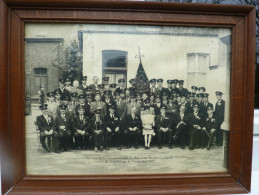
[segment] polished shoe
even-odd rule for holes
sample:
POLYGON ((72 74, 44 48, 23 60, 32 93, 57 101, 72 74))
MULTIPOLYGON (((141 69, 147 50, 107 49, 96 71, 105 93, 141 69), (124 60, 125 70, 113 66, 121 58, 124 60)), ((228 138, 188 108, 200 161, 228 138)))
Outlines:
POLYGON ((148 148, 146 145, 145 147, 146 151, 148 148))
POLYGON ((172 149, 172 145, 169 145, 168 148, 171 149, 172 149))
POLYGON ((116 148, 119 150, 121 150, 121 147, 119 146, 116 148))
POLYGON ((133 147, 136 149, 140 148, 136 145, 133 147))
POLYGON ((181 146, 180 148, 185 150, 187 148, 185 146, 181 146))
POLYGON ((54 152, 58 154, 62 153, 61 152, 60 150, 55 149, 54 152))

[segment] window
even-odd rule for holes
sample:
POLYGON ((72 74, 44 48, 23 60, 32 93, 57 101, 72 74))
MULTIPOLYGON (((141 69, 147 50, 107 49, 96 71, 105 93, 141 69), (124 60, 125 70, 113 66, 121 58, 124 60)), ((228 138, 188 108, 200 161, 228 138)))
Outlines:
POLYGON ((119 50, 106 50, 102 51, 103 76, 106 76, 110 78, 109 82, 112 83, 118 83, 118 80, 121 78, 127 79, 127 58, 128 52, 119 50))
POLYGON ((193 85, 194 85, 198 87, 202 86, 205 87, 207 87, 203 85, 206 83, 206 74, 209 70, 209 54, 201 53, 191 53, 187 54, 187 86, 189 90, 193 85))

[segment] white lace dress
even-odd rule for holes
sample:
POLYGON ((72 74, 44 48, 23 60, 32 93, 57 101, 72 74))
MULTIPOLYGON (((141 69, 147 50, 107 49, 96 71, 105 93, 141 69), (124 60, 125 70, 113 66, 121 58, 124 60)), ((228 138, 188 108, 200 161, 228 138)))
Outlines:
POLYGON ((156 115, 148 114, 144 114, 146 115, 142 115, 141 117, 143 128, 143 135, 152 135, 154 136, 155 134, 154 129, 151 127, 155 125, 155 120, 154 122, 155 116, 156 115))

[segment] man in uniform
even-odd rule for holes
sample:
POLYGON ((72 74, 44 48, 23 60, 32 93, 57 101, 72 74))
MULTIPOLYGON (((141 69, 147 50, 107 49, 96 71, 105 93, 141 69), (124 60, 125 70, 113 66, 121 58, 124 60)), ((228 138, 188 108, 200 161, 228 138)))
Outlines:
POLYGON ((91 105, 90 110, 92 114, 93 112, 94 114, 95 110, 99 109, 101 110, 101 114, 100 112, 102 118, 104 118, 107 114, 106 105, 105 103, 101 101, 101 97, 100 93, 96 93, 95 96, 95 101, 91 103, 91 105))
POLYGON ((70 96, 69 91, 65 88, 63 79, 60 79, 59 82, 59 88, 54 91, 59 93, 61 97, 60 98, 61 101, 63 101, 66 96, 70 96))
POLYGON ((48 110, 47 112, 48 105, 46 104, 40 106, 41 112, 42 110, 42 115, 36 117, 38 118, 36 119, 38 128, 40 131, 40 141, 42 145, 43 148, 48 152, 50 152, 51 143, 51 136, 52 138, 52 144, 53 148, 56 153, 59 153, 58 146, 58 141, 59 137, 56 131, 54 131, 54 118, 50 115, 48 115, 48 110), (48 138, 48 147, 46 144, 46 138, 48 138))
POLYGON ((57 107, 59 106, 57 102, 54 101, 55 97, 54 93, 53 92, 49 92, 47 95, 49 100, 47 102, 48 108, 47 106, 48 112, 49 116, 50 114, 55 120, 55 118, 57 115, 57 107))
POLYGON ((162 102, 163 105, 167 105, 168 103, 168 98, 169 94, 166 90, 161 92, 162 102))
POLYGON ((125 117, 124 123, 125 127, 125 131, 124 132, 128 148, 130 148, 132 144, 133 146, 134 144, 135 149, 139 148, 138 147, 139 141, 139 139, 141 135, 142 126, 142 122, 140 116, 135 112, 137 111, 136 107, 132 107, 130 111, 131 111, 131 113, 125 117))
POLYGON ((75 145, 76 149, 79 149, 86 150, 88 142, 89 142, 90 130, 90 126, 89 119, 85 114, 85 108, 84 106, 80 106, 78 109, 78 114, 75 116, 73 126, 74 131, 75 145))
POLYGON ((79 86, 79 90, 80 88, 82 90, 84 95, 85 95, 87 87, 88 87, 87 84, 87 76, 83 76, 82 80, 82 84, 79 86))
POLYGON ((199 113, 199 104, 195 104, 193 108, 194 112, 189 115, 189 119, 190 129, 191 130, 190 135, 190 144, 189 148, 190 150, 194 150, 196 148, 200 148, 201 146, 201 133, 202 129, 201 128, 203 123, 203 119, 201 115, 199 113))
POLYGON ((193 86, 191 87, 192 93, 195 93, 196 95, 198 88, 197 86, 193 86))
POLYGON ((172 94, 169 98, 168 103, 166 106, 167 108, 167 112, 165 113, 167 113, 169 117, 173 117, 173 115, 177 112, 178 108, 178 106, 173 102, 173 98, 172 94))
POLYGON ((95 115, 90 121, 90 126, 92 133, 94 136, 94 142, 95 152, 102 151, 103 151, 103 147, 104 143, 103 144, 104 137, 105 125, 105 121, 103 117, 101 117, 101 109, 98 109, 94 110, 95 115))
POLYGON ((110 87, 109 81, 109 77, 103 77, 103 81, 104 87, 103 87, 105 91, 111 90, 110 87))
POLYGON ((218 129, 219 129, 216 135, 216 145, 221 146, 222 146, 223 142, 223 131, 221 130, 221 126, 224 121, 225 109, 225 102, 222 98, 223 93, 219 91, 217 91, 215 92, 217 100, 217 101, 215 105, 215 113, 214 111, 215 116, 218 120, 218 127, 219 125, 218 129))
POLYGON ((211 150, 210 149, 214 141, 214 137, 217 131, 218 125, 218 121, 214 115, 213 113, 214 111, 212 107, 208 107, 207 111, 208 113, 206 118, 205 118, 202 130, 202 148, 208 147, 207 148, 207 150, 211 150))
POLYGON ((57 105, 57 106, 61 105, 62 101, 61 103, 61 95, 59 91, 60 90, 57 90, 54 92, 55 96, 55 102, 57 105))
POLYGON ((93 84, 89 85, 89 87, 92 91, 92 93, 96 93, 97 90, 99 90, 98 84, 98 80, 99 80, 97 76, 94 76, 93 79, 93 84))
POLYGON ((104 95, 105 97, 104 102, 106 105, 106 110, 109 110, 109 106, 110 104, 114 105, 115 103, 114 99, 112 98, 112 94, 111 90, 106 90, 105 92, 104 90, 104 95))
POLYGON ((79 82, 76 80, 74 80, 73 83, 73 87, 70 91, 70 95, 72 93, 77 93, 78 95, 83 94, 85 94, 82 92, 84 91, 80 89, 79 86, 79 82))
POLYGON ((179 80, 178 82, 179 86, 178 90, 179 88, 179 92, 182 96, 183 95, 187 96, 189 93, 189 91, 185 88, 183 87, 184 83, 184 80, 179 80))
POLYGON ((118 84, 113 83, 115 84, 110 84, 110 87, 112 92, 112 96, 114 96, 117 85, 118 84))
POLYGON ((172 86, 172 80, 167 80, 167 89, 166 87, 165 91, 169 97, 172 93, 172 89, 173 91, 172 86))
MULTIPOLYGON (((203 102, 206 112, 210 106, 213 110, 213 104, 209 102, 208 98, 209 96, 209 94, 208 93, 204 93, 203 102)), ((206 117, 207 115, 207 111, 205 115, 206 117)))
POLYGON ((176 87, 178 83, 178 80, 177 79, 173 79, 172 82, 172 91, 175 91, 176 94, 180 94, 180 92, 178 88, 176 87))
POLYGON ((121 137, 122 133, 121 124, 122 126, 121 121, 120 119, 115 112, 115 106, 112 104, 110 104, 109 107, 109 113, 106 117, 105 122, 106 120, 106 129, 104 132, 104 145, 107 150, 108 150, 111 145, 110 143, 111 139, 112 134, 113 135, 115 136, 115 140, 116 144, 118 150, 121 150, 121 137))
POLYGON ((164 143, 164 138, 167 138, 168 144, 169 149, 172 149, 172 132, 170 119, 167 115, 166 117, 166 107, 167 106, 163 105, 160 110, 161 115, 156 116, 155 122, 158 135, 158 149, 161 149, 162 147, 163 141, 164 143))
POLYGON ((158 80, 157 78, 157 84, 158 86, 155 91, 156 96, 161 96, 161 92, 165 90, 165 88, 163 86, 163 79, 159 78, 158 80))
POLYGON ((65 87, 68 92, 69 90, 69 93, 72 93, 74 89, 71 85, 71 80, 68 78, 66 78, 65 81, 65 87))
POLYGON ((126 105, 126 101, 121 99, 120 92, 117 92, 116 95, 115 103, 116 105, 116 112, 120 118, 121 122, 123 120, 126 114, 126 109, 127 109, 126 105))
POLYGON ((70 144, 71 144, 70 139, 72 134, 71 133, 72 128, 73 128, 72 124, 72 120, 71 119, 66 113, 67 106, 65 105, 61 105, 59 106, 60 110, 60 116, 57 116, 55 122, 55 131, 57 131, 59 135, 60 139, 60 147, 61 151, 66 151, 70 150, 71 146, 70 144))
POLYGON ((200 93, 205 93, 206 91, 205 87, 200 87, 198 88, 199 92, 200 93))
POLYGON ((152 79, 149 81, 151 86, 150 87, 150 92, 155 94, 156 92, 156 79, 152 79))
POLYGON ((159 115, 160 114, 160 110, 163 104, 162 105, 160 96, 156 96, 156 104, 155 102, 154 107, 155 115, 159 115))
POLYGON ((126 109, 127 115, 130 115, 132 113, 131 110, 132 108, 136 109, 136 114, 140 116, 141 108, 141 104, 140 104, 137 102, 136 101, 135 95, 133 94, 131 94, 129 103, 127 103, 127 107, 126 109))
POLYGON ((125 92, 125 85, 124 87, 125 83, 125 79, 123 78, 122 78, 118 80, 119 86, 120 87, 116 88, 115 93, 118 93, 119 91, 120 94, 125 92))

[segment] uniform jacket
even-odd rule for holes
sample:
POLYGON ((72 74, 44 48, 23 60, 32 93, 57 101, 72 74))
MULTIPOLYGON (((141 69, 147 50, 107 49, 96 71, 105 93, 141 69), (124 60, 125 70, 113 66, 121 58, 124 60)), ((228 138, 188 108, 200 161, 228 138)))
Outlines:
POLYGON ((73 127, 73 125, 71 117, 68 115, 66 113, 64 118, 60 117, 62 116, 57 116, 55 122, 55 130, 60 130, 60 126, 65 126, 66 128, 66 130, 71 130, 73 127))
POLYGON ((188 122, 189 122, 188 119, 188 114, 185 112, 182 119, 182 117, 181 116, 179 111, 178 113, 174 114, 172 118, 172 122, 174 127, 176 127, 181 121, 185 123, 187 125, 185 126, 189 125, 188 122))
POLYGON ((127 105, 126 112, 127 115, 131 114, 131 108, 135 106, 136 108, 136 114, 139 115, 140 115, 141 111, 141 104, 140 104, 136 102, 133 103, 133 106, 131 102, 130 101, 127 105))
POLYGON ((104 117, 106 116, 107 112, 106 108, 106 104, 105 103, 101 101, 98 103, 95 101, 96 102, 92 102, 90 108, 90 112, 93 113, 95 113, 93 112, 97 109, 101 109, 101 116, 104 117))
POLYGON ((188 122, 191 127, 193 127, 195 125, 199 125, 201 128, 203 124, 203 118, 199 112, 198 113, 196 117, 194 113, 195 112, 191 113, 190 113, 188 117, 188 122))
POLYGON ((225 107, 225 102, 226 101, 222 100, 220 102, 218 101, 215 106, 215 111, 214 113, 218 120, 220 124, 224 121, 225 107))
POLYGON ((78 130, 89 131, 90 125, 90 119, 86 116, 84 114, 82 120, 81 117, 78 115, 76 115, 74 119, 73 126, 74 131, 76 132, 78 130))
POLYGON ((142 121, 139 115, 135 115, 134 120, 131 114, 130 114, 126 116, 123 123, 124 123, 126 129, 137 127, 140 131, 142 128, 142 121))
POLYGON ((204 126, 208 132, 210 130, 213 129, 217 129, 218 125, 218 121, 214 115, 212 115, 211 119, 210 117, 206 117, 203 124, 203 128, 204 126))
POLYGON ((93 116, 90 120, 90 128, 93 133, 95 130, 100 130, 105 131, 106 123, 105 124, 105 119, 102 117, 101 116, 99 121, 97 121, 96 116, 93 116))
POLYGON ((162 127, 163 128, 170 128, 171 126, 171 122, 170 118, 166 115, 163 117, 162 117, 161 113, 160 115, 156 116, 155 120, 155 124, 158 130, 162 127))
POLYGON ((60 100, 64 100, 67 95, 70 99, 70 94, 68 90, 64 88, 63 89, 63 90, 60 88, 59 88, 54 91, 59 91, 60 95, 61 95, 60 100))
POLYGON ((37 120, 38 129, 42 132, 47 131, 51 131, 49 130, 53 129, 54 125, 54 118, 50 115, 47 116, 47 121, 43 115, 39 115, 41 116, 37 116, 36 122, 37 120))
POLYGON ((126 106, 126 101, 121 99, 119 102, 116 100, 115 99, 116 107, 116 112, 120 118, 124 118, 126 114, 127 109, 126 106))
POLYGON ((106 117, 105 122, 106 120, 106 127, 108 127, 113 131, 111 132, 115 132, 115 128, 119 127, 121 131, 121 121, 119 117, 114 112, 114 116, 112 118, 110 112, 106 117))

